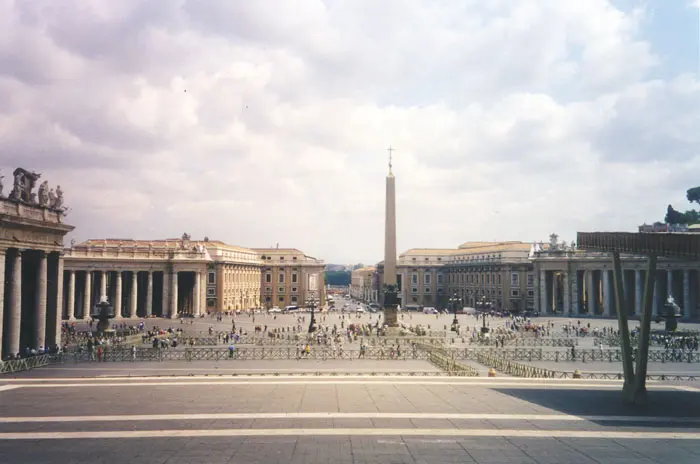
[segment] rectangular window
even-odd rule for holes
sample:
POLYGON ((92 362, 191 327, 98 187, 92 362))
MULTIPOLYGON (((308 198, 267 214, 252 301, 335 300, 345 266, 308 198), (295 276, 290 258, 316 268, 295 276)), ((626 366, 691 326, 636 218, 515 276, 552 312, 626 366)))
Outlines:
POLYGON ((511 296, 513 297, 517 297, 521 294, 520 293, 519 289, 515 288, 511 290, 511 296))
POLYGON ((519 274, 517 273, 512 273, 511 276, 511 286, 514 287, 518 287, 519 285, 519 274))
POLYGON ((425 285, 430 285, 431 283, 431 275, 430 273, 426 273, 424 276, 424 281, 425 285))
POLYGON ((284 283, 284 273, 280 273, 279 276, 279 283, 284 283))
POLYGON ((414 285, 418 283, 418 278, 417 274, 412 274, 412 284, 414 284, 414 285))
POLYGON ((215 273, 213 272, 209 272, 208 275, 208 283, 211 284, 215 284, 215 273))
POLYGON ((295 273, 293 274, 292 275, 292 283, 297 283, 297 274, 295 273))
POLYGON ((207 296, 215 296, 215 289, 213 288, 208 288, 207 291, 207 296))
POLYGON ((527 287, 533 287, 534 285, 534 274, 532 273, 528 273, 527 276, 527 287))
POLYGON ((443 274, 438 274, 437 277, 437 283, 438 285, 442 285, 443 283, 443 274))
POLYGON ((278 293, 284 293, 284 287, 279 287, 278 289, 278 293))
POLYGON ((295 293, 297 292, 297 287, 292 287, 292 292, 295 293))
POLYGON ((501 283, 501 276, 499 273, 497 276, 497 285, 499 285, 500 287, 501 283))
POLYGON ((429 293, 431 292, 431 288, 429 287, 425 287, 424 289, 424 293, 429 293))
POLYGON ((271 283, 271 274, 267 273, 269 274, 266 274, 266 283, 271 283))
MULTIPOLYGON (((292 296, 291 299, 292 303, 297 303, 297 296, 292 296)), ((294 259, 296 259, 295 257, 294 259)))
POLYGON ((281 303, 285 302, 284 301, 284 296, 279 296, 278 301, 281 303))
POLYGON ((528 294, 527 292, 528 297, 534 297, 534 290, 528 290, 528 294))
POLYGON ((418 289, 417 287, 413 287, 412 289, 412 293, 416 294, 418 293, 418 289))

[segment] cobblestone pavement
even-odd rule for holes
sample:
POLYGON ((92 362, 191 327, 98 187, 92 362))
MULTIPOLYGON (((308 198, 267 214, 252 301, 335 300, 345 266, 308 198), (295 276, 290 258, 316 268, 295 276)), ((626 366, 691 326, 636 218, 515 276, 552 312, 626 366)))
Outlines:
MULTIPOLYGON (((651 383, 649 405, 636 408, 621 403, 619 381, 545 380, 386 376, 231 376, 113 377, 108 369, 122 366, 78 365, 73 372, 48 367, 18 378, 0 377, 0 463, 76 462, 182 463, 525 463, 700 463, 700 388, 651 383)), ((209 363, 187 363, 188 370, 217 373, 209 363)), ((131 363, 132 376, 153 367, 150 363, 131 363)), ((346 365, 325 362, 330 368, 347 369, 346 365)))

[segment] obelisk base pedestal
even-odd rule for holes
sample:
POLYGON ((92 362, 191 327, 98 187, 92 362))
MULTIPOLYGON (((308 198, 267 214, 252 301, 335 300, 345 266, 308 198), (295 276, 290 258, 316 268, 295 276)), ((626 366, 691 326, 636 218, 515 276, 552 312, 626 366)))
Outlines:
POLYGON ((384 316, 383 325, 390 327, 399 327, 398 320, 398 311, 396 306, 384 307, 384 316))

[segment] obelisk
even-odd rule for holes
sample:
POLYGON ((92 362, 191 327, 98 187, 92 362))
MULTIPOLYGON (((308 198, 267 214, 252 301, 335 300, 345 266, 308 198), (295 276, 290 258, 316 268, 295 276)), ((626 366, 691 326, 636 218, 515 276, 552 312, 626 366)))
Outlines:
POLYGON ((385 228, 385 242, 384 265, 383 281, 384 301, 384 323, 390 327, 398 327, 397 317, 398 295, 396 268, 396 222, 395 199, 395 178, 392 172, 392 156, 393 148, 389 147, 389 170, 386 180, 385 228))

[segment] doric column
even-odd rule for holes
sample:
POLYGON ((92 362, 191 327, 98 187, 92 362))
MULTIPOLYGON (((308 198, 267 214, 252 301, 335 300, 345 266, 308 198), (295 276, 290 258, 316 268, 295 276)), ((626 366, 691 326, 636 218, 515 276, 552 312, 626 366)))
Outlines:
POLYGON ((6 249, 0 249, 0 362, 3 358, 3 334, 4 306, 5 274, 5 269, 6 249))
POLYGON ((22 267, 22 250, 17 250, 13 259, 12 274, 10 284, 10 291, 8 305, 9 316, 8 319, 8 325, 5 332, 7 338, 6 345, 8 351, 2 354, 5 356, 10 354, 14 355, 20 353, 20 335, 21 313, 22 299, 21 295, 22 267))
POLYGON ((67 300, 67 311, 68 321, 75 321, 75 271, 71 270, 68 271, 69 277, 68 291, 67 300))
POLYGON ((63 303, 64 263, 60 251, 55 254, 57 261, 56 290, 56 306, 55 319, 52 320, 53 327, 50 327, 49 334, 47 340, 50 346, 56 345, 61 346, 61 339, 62 329, 61 327, 63 315, 63 303))
POLYGON ((138 287, 138 278, 137 280, 138 275, 137 271, 133 271, 132 274, 131 292, 130 297, 130 302, 129 317, 133 319, 137 317, 137 309, 138 287))
POLYGON ((555 314, 558 308, 557 303, 558 305, 558 300, 559 294, 557 274, 554 271, 550 273, 549 278, 551 290, 552 313, 555 314))
POLYGON ((682 320, 686 321, 690 320, 691 316, 691 310, 692 310, 690 294, 690 273, 688 269, 683 269, 683 315, 682 320))
POLYGON ((107 272, 105 271, 100 271, 100 290, 99 301, 102 301, 103 299, 107 299, 107 272))
POLYGON ((171 276, 171 295, 169 317, 172 318, 177 317, 178 304, 178 273, 174 270, 171 276))
POLYGON ((44 348, 46 343, 47 293, 47 282, 48 258, 46 253, 42 251, 40 254, 36 277, 36 289, 34 315, 34 335, 31 343, 32 347, 37 349, 41 347, 44 348))
POLYGON ((115 297, 114 306, 115 318, 120 320, 123 316, 122 315, 122 272, 117 270, 116 274, 115 297))
POLYGON ((547 283, 546 272, 543 268, 539 273, 540 295, 540 311, 543 315, 548 313, 549 305, 547 299, 547 283))
POLYGON ((580 301, 579 294, 580 290, 579 281, 579 273, 577 269, 572 272, 571 287, 571 294, 572 310, 571 315, 576 316, 580 315, 580 301))
POLYGON ((152 271, 148 271, 147 287, 146 298, 146 317, 151 317, 152 313, 153 291, 153 275, 152 271))
POLYGON ((659 300, 661 297, 660 292, 661 294, 660 279, 657 274, 656 279, 654 279, 654 282, 652 310, 653 315, 655 316, 659 314, 659 300))
POLYGON ((613 295, 611 282, 610 275, 610 271, 606 270, 602 270, 603 296, 603 306, 604 304, 603 313, 604 316, 612 316, 612 307, 613 295))
POLYGON ((563 275, 563 313, 565 316, 569 316, 571 311, 570 291, 571 279, 571 274, 568 272, 564 272, 563 275))
POLYGON ((85 279, 85 287, 83 307, 83 312, 82 317, 86 320, 90 320, 92 296, 91 294, 92 286, 92 273, 90 270, 86 270, 85 279))
POLYGON ((635 314, 641 318, 642 312, 642 301, 643 297, 642 292, 642 279, 641 270, 635 270, 635 314))
POLYGON ((586 270, 587 283, 586 281, 588 315, 594 315, 596 314, 598 298, 595 291, 594 276, 594 270, 586 270))
POLYGON ((165 270, 162 275, 163 276, 162 293, 162 303, 161 307, 162 317, 169 317, 170 303, 170 288, 171 283, 170 274, 165 270))
POLYGON ((201 309, 201 288, 202 288, 201 284, 202 274, 198 272, 195 275, 195 281, 193 301, 193 315, 196 317, 200 315, 201 309))
MULTIPOLYGON (((673 295, 673 271, 669 269, 669 270, 666 271, 667 277, 667 293, 665 296, 666 298, 673 295)), ((673 297, 676 298, 676 296, 673 297)))

